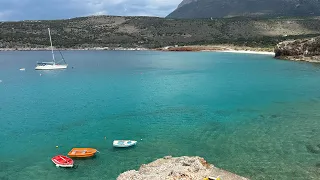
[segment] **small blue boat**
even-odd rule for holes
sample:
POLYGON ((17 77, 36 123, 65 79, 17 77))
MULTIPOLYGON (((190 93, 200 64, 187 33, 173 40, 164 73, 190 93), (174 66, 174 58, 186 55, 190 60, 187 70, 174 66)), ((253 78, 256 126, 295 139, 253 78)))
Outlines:
POLYGON ((124 148, 133 146, 137 144, 137 141, 129 140, 114 140, 113 142, 113 146, 115 147, 124 148))

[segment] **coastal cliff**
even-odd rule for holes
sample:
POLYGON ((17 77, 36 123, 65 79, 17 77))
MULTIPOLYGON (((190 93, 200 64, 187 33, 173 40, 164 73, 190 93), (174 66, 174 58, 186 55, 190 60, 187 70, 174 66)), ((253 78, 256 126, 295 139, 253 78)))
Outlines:
POLYGON ((140 171, 132 170, 128 171, 121 174, 116 180, 126 180, 130 179, 135 180, 143 180, 148 179, 157 180, 161 180, 165 179, 170 180, 180 179, 189 180, 202 180, 209 177, 219 177, 223 180, 246 180, 248 179, 215 167, 212 165, 206 162, 203 158, 199 157, 186 157, 188 156, 180 157, 175 157, 167 156, 157 160, 151 163, 146 165, 142 165, 139 170, 140 171))
POLYGON ((309 39, 286 41, 279 43, 275 48, 275 57, 279 59, 283 59, 299 61, 317 62, 318 64, 320 61, 320 36, 313 38, 309 39))

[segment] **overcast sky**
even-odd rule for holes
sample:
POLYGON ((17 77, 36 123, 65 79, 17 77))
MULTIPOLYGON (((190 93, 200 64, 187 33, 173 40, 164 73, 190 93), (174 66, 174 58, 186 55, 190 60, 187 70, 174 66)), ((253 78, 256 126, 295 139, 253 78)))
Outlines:
POLYGON ((135 16, 155 16, 164 17, 174 10, 182 0, 0 0, 0 21, 17 20, 27 20, 50 19, 59 19, 77 17, 81 16, 96 15, 112 15, 135 16))

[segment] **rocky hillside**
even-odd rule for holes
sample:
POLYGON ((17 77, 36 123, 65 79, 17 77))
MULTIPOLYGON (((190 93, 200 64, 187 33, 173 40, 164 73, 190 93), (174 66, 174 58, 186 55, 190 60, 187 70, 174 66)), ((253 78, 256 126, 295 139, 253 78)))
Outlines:
POLYGON ((129 179, 136 180, 179 180, 177 179, 186 180, 203 180, 204 178, 213 177, 212 179, 219 176, 223 180, 248 180, 245 178, 220 169, 215 167, 207 162, 202 158, 198 157, 183 157, 173 158, 170 156, 163 158, 146 165, 142 165, 139 170, 140 171, 133 170, 122 173, 116 180, 131 180, 129 179))
POLYGON ((276 58, 300 61, 316 62, 320 62, 320 35, 319 37, 308 39, 299 40, 291 41, 285 41, 278 44, 275 48, 275 54, 276 58))
POLYGON ((168 18, 215 18, 235 16, 309 16, 320 15, 320 0, 183 0, 182 2, 175 11, 168 15, 168 18))
POLYGON ((56 47, 65 48, 116 47, 141 47, 152 48, 178 45, 230 44, 241 45, 255 47, 272 47, 279 42, 290 39, 320 36, 320 18, 292 18, 260 19, 248 18, 208 19, 195 20, 181 19, 172 19, 149 17, 127 17, 105 16, 91 16, 64 20, 42 21, 0 22, 0 48, 43 48, 49 46, 47 27, 51 27, 53 43, 56 47))

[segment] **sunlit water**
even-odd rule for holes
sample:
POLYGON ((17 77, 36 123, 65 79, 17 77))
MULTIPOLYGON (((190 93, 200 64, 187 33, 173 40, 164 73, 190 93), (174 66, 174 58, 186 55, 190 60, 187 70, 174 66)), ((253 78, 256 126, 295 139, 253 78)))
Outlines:
POLYGON ((56 179, 92 180, 97 179, 114 179, 121 173, 130 169, 138 169, 141 164, 150 162, 165 155, 180 156, 202 156, 216 166, 252 179, 320 179, 320 67, 314 64, 275 60, 271 56, 204 52, 200 53, 131 52, 121 51, 75 51, 63 52, 69 65, 69 69, 60 71, 34 71, 36 61, 50 61, 50 52, 43 52, 0 52, 0 180, 41 179, 51 180, 56 179), (78 168, 70 169, 56 168, 50 159, 55 155, 68 153, 74 147, 92 147, 101 151, 94 159, 74 160, 78 168), (133 139, 139 141, 136 147, 129 149, 114 149, 111 142, 115 139, 133 139), (27 71, 19 71, 24 66, 27 71))

